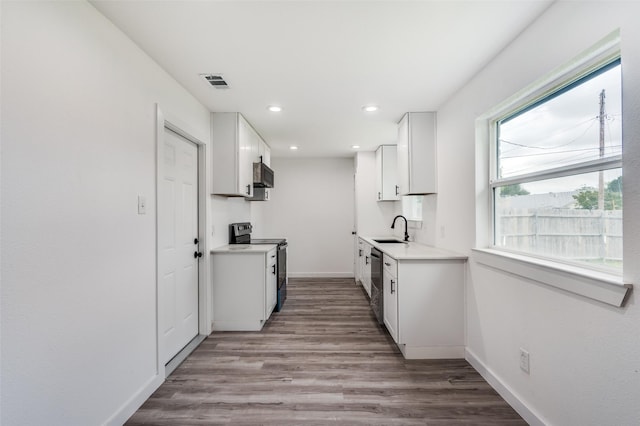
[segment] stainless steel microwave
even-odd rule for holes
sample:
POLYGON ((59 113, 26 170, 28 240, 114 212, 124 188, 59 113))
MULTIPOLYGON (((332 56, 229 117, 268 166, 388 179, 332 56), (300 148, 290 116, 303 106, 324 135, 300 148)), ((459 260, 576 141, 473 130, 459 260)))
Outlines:
POLYGON ((274 184, 274 173, 272 169, 268 167, 265 163, 261 162, 257 163, 253 163, 253 186, 257 188, 273 188, 274 184))

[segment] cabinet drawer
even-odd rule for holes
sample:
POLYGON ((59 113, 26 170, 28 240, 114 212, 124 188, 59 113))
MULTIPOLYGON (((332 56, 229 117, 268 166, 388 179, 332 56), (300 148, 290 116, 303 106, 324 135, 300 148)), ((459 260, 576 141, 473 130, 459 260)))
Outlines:
POLYGON ((385 254, 383 256, 383 266, 384 270, 394 277, 397 277, 397 260, 396 260, 385 254))

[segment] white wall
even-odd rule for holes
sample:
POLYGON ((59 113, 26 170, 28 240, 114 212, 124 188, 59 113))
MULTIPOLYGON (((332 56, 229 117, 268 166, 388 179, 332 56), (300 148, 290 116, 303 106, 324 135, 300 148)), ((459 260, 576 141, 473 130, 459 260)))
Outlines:
MULTIPOLYGON (((467 345, 471 355, 487 367, 494 377, 543 421, 553 425, 637 425, 640 418, 640 308, 634 293, 624 308, 615 308, 490 269, 471 261, 467 280, 467 345), (529 350, 531 359, 531 375, 519 371, 519 347, 529 350)), ((557 2, 470 82, 438 110, 438 141, 439 189, 436 202, 424 208, 437 219, 428 225, 438 231, 431 238, 418 233, 418 239, 469 254, 474 246, 475 233, 487 230, 475 228, 475 150, 486 150, 485 146, 475 146, 474 120, 492 107, 558 66, 567 62, 617 28, 621 28, 623 73, 625 214, 624 276, 627 281, 640 286, 640 240, 633 237, 640 234, 640 190, 637 184, 640 180, 640 65, 640 28, 637 24, 640 8, 639 2, 557 2), (445 238, 440 235, 440 226, 444 226, 445 238)))
MULTIPOLYGON (((2 295, 1 323, 2 327, 2 415, 0 423, 8 425, 93 425, 118 420, 131 401, 149 389, 156 376, 155 184, 156 104, 180 127, 208 144, 210 136, 209 112, 88 3, 82 2, 2 2, 2 180, 2 295), (147 215, 137 215, 137 195, 147 197, 147 215)), ((209 206, 207 216, 226 223, 249 216, 249 205, 216 200, 215 214, 209 206)), ((211 240, 211 245, 224 238, 217 232, 211 240)))
POLYGON ((356 227, 359 235, 370 237, 391 235, 393 231, 390 227, 396 211, 399 207, 399 202, 390 201, 378 202, 376 191, 376 167, 375 152, 358 152, 356 156, 356 227))
POLYGON ((353 275, 353 237, 351 233, 354 229, 354 166, 352 158, 272 158, 271 165, 275 175, 275 186, 271 193, 271 200, 267 202, 252 202, 252 219, 254 223, 254 237, 286 237, 289 243, 288 254, 288 271, 291 276, 345 277, 353 275))

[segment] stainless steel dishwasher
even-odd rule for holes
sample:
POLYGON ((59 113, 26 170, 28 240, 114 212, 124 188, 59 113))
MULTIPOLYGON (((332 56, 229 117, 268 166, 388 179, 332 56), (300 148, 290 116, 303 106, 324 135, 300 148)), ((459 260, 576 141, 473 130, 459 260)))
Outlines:
POLYGON ((371 252, 371 292, 370 305, 377 319, 379 324, 383 324, 383 311, 382 266, 382 253, 374 247, 372 247, 371 252))

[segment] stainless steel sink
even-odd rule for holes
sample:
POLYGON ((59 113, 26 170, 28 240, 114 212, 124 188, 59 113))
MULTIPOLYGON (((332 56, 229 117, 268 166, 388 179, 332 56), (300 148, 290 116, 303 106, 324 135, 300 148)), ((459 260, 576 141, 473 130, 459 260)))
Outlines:
POLYGON ((374 242, 381 243, 393 243, 397 244, 398 243, 402 244, 406 244, 406 242, 401 240, 395 239, 373 239, 374 242))

